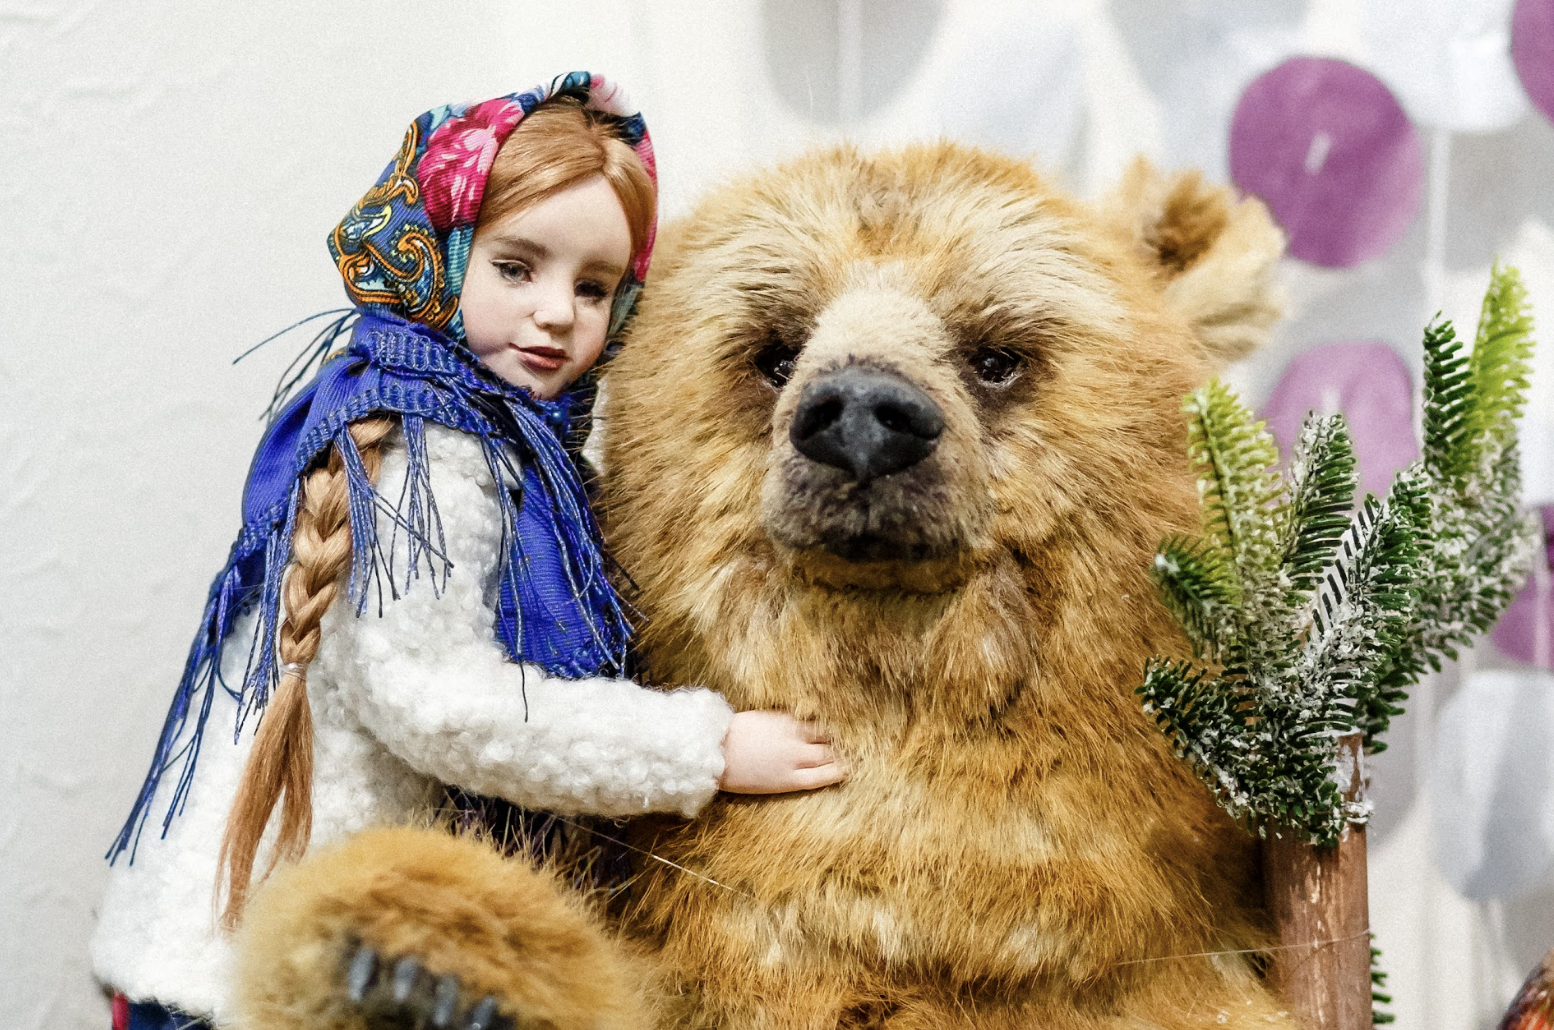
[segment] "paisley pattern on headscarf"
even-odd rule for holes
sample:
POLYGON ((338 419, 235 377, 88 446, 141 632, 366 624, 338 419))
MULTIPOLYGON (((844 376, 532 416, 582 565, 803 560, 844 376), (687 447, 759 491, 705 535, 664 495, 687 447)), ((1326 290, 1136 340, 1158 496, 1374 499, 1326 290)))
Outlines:
MULTIPOLYGON (((652 148, 644 123, 620 89, 599 76, 577 71, 560 77, 550 85, 472 105, 447 105, 424 113, 411 124, 392 163, 331 234, 329 244, 352 303, 363 310, 419 322, 463 344, 464 332, 458 307, 474 226, 489 173, 500 146, 528 113, 544 101, 562 93, 578 96, 592 109, 612 118, 614 133, 635 150, 651 177, 657 175, 652 148)), ((617 334, 632 309, 646 273, 652 245, 651 235, 619 289, 613 304, 610 334, 617 334)))
MULTIPOLYGON (((238 698, 237 735, 247 716, 263 709, 279 681, 276 639, 282 615, 281 594, 304 477, 332 447, 344 457, 352 539, 350 597, 360 618, 368 607, 368 587, 407 588, 425 562, 429 590, 448 570, 423 436, 426 422, 439 423, 478 438, 495 481, 504 529, 493 635, 514 661, 537 664, 553 675, 570 678, 623 672, 630 625, 612 584, 578 465, 595 389, 592 369, 554 401, 541 401, 492 375, 466 347, 458 300, 485 183, 500 147, 523 117, 548 98, 567 93, 610 121, 613 132, 634 148, 652 178, 655 172, 650 138, 622 91, 601 77, 577 71, 536 89, 475 104, 438 107, 413 122, 391 164, 329 237, 329 245, 356 310, 322 334, 319 357, 349 331, 349 343, 288 398, 281 397, 248 473, 241 531, 213 584, 149 773, 108 858, 134 850, 163 774, 177 768, 177 780, 163 820, 164 836, 190 790, 203 735, 218 690, 238 698), (395 499, 378 494, 347 429, 351 421, 383 413, 399 418, 408 466, 406 489, 395 499), (258 608, 254 638, 235 643, 250 656, 240 686, 222 681, 222 659, 237 618, 258 608), (386 546, 376 529, 380 518, 393 526, 386 546), (386 551, 401 547, 402 562, 386 551)), ((615 298, 610 333, 615 336, 629 315, 646 272, 653 239, 651 230, 615 298)))

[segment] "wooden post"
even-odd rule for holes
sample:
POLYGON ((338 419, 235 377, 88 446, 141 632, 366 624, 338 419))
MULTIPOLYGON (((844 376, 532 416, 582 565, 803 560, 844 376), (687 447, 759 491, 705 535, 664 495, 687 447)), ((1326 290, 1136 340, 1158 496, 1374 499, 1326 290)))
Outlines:
MULTIPOLYGON (((1281 993, 1302 1030, 1371 1030, 1372 1018, 1365 825, 1349 823, 1334 848, 1318 848, 1307 843, 1303 835, 1289 831, 1263 841, 1263 868, 1266 896, 1275 931, 1270 973, 1274 988, 1281 993)), ((1365 790, 1361 735, 1353 734, 1339 738, 1339 779, 1346 801, 1363 801, 1365 790)))

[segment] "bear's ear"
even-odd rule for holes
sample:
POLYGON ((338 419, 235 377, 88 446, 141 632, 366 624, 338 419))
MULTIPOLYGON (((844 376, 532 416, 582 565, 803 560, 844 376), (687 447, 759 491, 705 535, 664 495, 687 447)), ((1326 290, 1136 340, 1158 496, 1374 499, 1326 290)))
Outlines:
POLYGON ((1166 176, 1140 157, 1128 170, 1119 184, 1101 206, 1102 215, 1155 272, 1167 302, 1190 322, 1210 357, 1222 365, 1243 356, 1263 343, 1284 306, 1275 281, 1276 267, 1284 249, 1284 237, 1261 202, 1254 199, 1237 201, 1231 189, 1206 184, 1196 170, 1166 176))

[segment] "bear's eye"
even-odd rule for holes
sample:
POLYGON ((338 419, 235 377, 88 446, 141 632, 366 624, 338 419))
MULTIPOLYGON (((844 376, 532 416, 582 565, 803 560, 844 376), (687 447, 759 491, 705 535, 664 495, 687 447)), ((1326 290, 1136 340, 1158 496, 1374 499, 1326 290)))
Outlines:
POLYGON ((780 390, 791 377, 798 355, 798 349, 779 342, 774 342, 767 345, 755 355, 753 362, 756 368, 767 381, 780 390))
POLYGON ((1008 385, 1018 376, 1023 367, 1024 362, 1021 356, 1001 348, 981 348, 971 355, 969 361, 973 373, 982 384, 989 386, 999 387, 1008 385))

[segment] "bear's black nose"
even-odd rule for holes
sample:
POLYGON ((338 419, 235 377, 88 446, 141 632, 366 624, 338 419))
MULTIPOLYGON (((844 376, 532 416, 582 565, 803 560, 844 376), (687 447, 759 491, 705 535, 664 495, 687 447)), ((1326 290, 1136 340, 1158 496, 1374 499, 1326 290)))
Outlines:
POLYGON ((861 485, 916 465, 932 452, 945 425, 937 403, 903 377, 883 370, 852 366, 821 375, 805 387, 790 428, 790 440, 800 452, 812 460, 843 469, 861 485))

